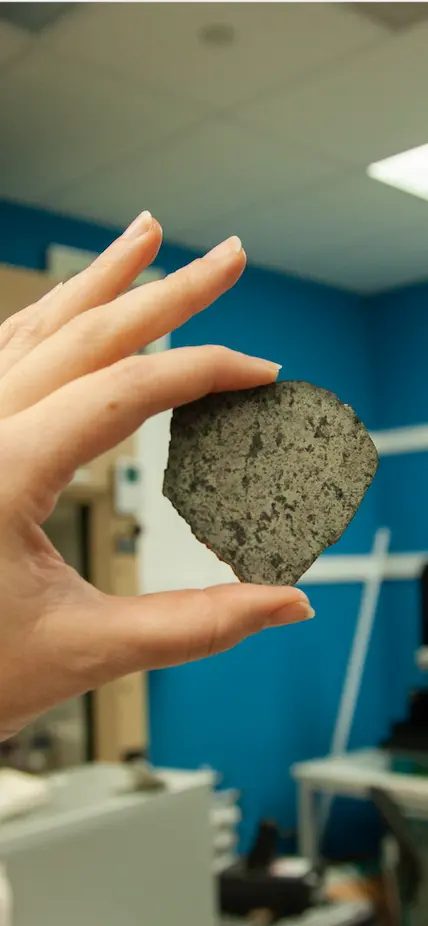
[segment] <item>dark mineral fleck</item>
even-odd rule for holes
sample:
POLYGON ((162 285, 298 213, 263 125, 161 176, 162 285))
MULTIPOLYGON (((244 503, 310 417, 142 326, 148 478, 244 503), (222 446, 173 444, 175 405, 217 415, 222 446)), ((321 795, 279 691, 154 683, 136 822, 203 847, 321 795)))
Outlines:
POLYGON ((165 495, 188 523, 196 537, 230 565, 241 580, 264 584, 295 584, 325 548, 337 541, 355 514, 376 472, 378 461, 376 449, 364 426, 349 406, 342 404, 334 394, 304 382, 288 381, 240 392, 216 394, 175 410, 172 417, 170 449, 163 490, 165 495))

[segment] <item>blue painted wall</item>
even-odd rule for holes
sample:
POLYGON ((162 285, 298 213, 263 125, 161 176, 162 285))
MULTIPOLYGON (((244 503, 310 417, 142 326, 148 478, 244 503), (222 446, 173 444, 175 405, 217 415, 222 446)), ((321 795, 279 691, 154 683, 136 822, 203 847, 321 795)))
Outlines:
MULTIPOLYGON (((295 823, 294 789, 289 774, 289 763, 326 752, 328 748, 361 591, 358 585, 311 588, 317 619, 309 624, 270 631, 215 659, 181 668, 151 674, 151 718, 152 758, 162 764, 195 767, 207 763, 224 773, 225 783, 242 788, 245 822, 242 831, 242 848, 247 846, 260 815, 274 815, 288 828, 295 823)), ((283 377, 307 379, 337 392, 342 400, 352 405, 370 428, 379 425, 379 402, 373 387, 370 364, 371 319, 362 300, 342 292, 250 267, 238 285, 214 306, 192 320, 173 336, 173 346, 215 342, 274 359, 283 364, 283 377)), ((56 242, 92 250, 102 250, 112 239, 114 231, 63 217, 5 203, 0 205, 0 261, 43 269, 47 244, 56 242)), ((389 703, 388 642, 384 622, 378 621, 365 675, 365 683, 351 740, 352 746, 376 744, 391 720, 389 703)), ((378 490, 373 486, 354 521, 333 552, 368 552, 378 520, 378 490)), ((169 272, 194 256, 180 249, 164 245, 158 262, 169 272)), ((352 810, 355 825, 362 818, 352 810)))
MULTIPOLYGON (((428 422, 428 377, 427 373, 428 317, 428 284, 419 284, 395 290, 367 300, 367 310, 371 328, 370 344, 374 385, 375 417, 379 427, 391 428, 428 422)), ((382 458, 377 493, 380 517, 391 528, 391 550, 399 552, 428 551, 428 454, 415 453, 382 458)), ((398 720, 405 713, 408 694, 412 687, 426 685, 426 677, 417 670, 414 659, 414 651, 420 644, 420 610, 419 587, 418 582, 386 583, 381 596, 379 619, 388 631, 387 643, 390 665, 387 680, 391 709, 398 720)))

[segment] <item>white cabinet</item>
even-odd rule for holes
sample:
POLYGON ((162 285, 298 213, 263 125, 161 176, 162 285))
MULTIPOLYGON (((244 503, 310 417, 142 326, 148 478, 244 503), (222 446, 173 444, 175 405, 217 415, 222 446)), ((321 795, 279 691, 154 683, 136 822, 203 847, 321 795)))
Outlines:
POLYGON ((3 825, 0 831, 0 861, 6 866, 14 897, 14 926, 170 926, 214 926, 214 883, 212 872, 212 833, 210 823, 212 797, 211 776, 204 773, 164 773, 166 790, 152 793, 119 793, 127 784, 129 771, 126 766, 92 765, 53 777, 53 793, 50 805, 20 820, 3 825))

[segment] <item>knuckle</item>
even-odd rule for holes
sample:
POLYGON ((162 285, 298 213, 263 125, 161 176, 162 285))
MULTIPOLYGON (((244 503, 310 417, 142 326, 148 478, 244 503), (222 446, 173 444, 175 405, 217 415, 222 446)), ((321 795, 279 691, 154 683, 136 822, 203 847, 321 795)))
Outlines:
POLYGON ((79 285, 85 285, 91 282, 96 283, 104 278, 106 273, 108 273, 112 270, 115 271, 117 267, 117 260, 113 255, 105 253, 101 255, 91 264, 77 275, 74 279, 79 281, 79 285))
POLYGON ((12 343, 28 346, 33 346, 39 339, 39 326, 32 316, 32 306, 27 309, 8 318, 4 321, 0 327, 0 345, 3 347, 12 343))
POLYGON ((143 372, 143 362, 141 357, 137 356, 133 356, 118 362, 115 367, 116 382, 119 393, 123 388, 127 391, 134 391, 140 385, 143 372))
POLYGON ((206 352, 208 360, 216 367, 221 366, 227 363, 229 359, 230 355, 230 350, 222 345, 213 344, 215 345, 208 345, 204 348, 206 352))
POLYGON ((7 342, 14 336, 16 329, 16 316, 12 316, 7 318, 0 326, 0 332, 1 340, 2 344, 7 342))
POLYGON ((28 487, 35 471, 36 463, 33 454, 27 455, 28 447, 23 444, 22 437, 9 419, 3 419, 0 425, 0 439, 2 450, 0 465, 0 517, 2 521, 7 512, 12 513, 22 508, 24 489, 28 487), (24 445, 26 453, 23 453, 24 445))
POLYGON ((185 661, 210 657, 222 649, 222 643, 218 608, 216 608, 208 589, 194 589, 187 592, 188 613, 197 618, 197 629, 191 630, 185 644, 185 661))
POLYGON ((203 643, 202 644, 202 658, 208 658, 214 655, 220 647, 219 634, 218 614, 213 607, 213 604, 208 593, 202 590, 200 604, 205 626, 203 643))
POLYGON ((28 347, 32 347, 39 342, 40 335, 39 324, 32 322, 28 322, 23 324, 17 329, 15 337, 20 343, 24 344, 28 347))
POLYGON ((200 269, 202 265, 202 260, 198 258, 186 267, 181 268, 169 277, 169 281, 175 298, 186 310, 186 314, 195 314, 199 309, 203 300, 201 295, 200 278, 200 269))

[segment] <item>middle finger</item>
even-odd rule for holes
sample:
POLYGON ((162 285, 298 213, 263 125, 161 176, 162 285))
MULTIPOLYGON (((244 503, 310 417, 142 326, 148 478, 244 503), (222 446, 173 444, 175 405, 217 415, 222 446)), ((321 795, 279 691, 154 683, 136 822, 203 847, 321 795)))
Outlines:
POLYGON ((245 267, 245 255, 238 238, 230 238, 204 257, 197 260, 163 280, 148 284, 122 296, 109 304, 75 319, 37 347, 0 381, 0 404, 2 417, 14 414, 30 406, 67 383, 84 375, 113 364, 183 324, 189 317, 205 308, 235 283, 245 267))
POLYGON ((67 324, 75 317, 114 298, 131 284, 141 271, 152 263, 160 247, 162 231, 158 223, 147 213, 142 213, 123 234, 115 241, 88 267, 48 293, 37 302, 15 314, 0 329, 0 376, 4 375, 39 344, 67 324))

